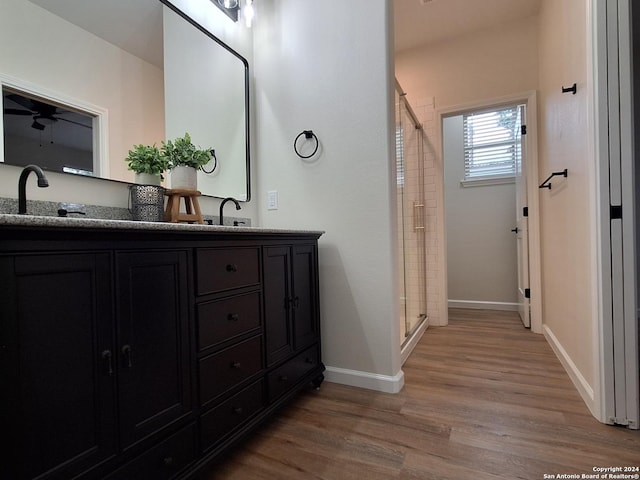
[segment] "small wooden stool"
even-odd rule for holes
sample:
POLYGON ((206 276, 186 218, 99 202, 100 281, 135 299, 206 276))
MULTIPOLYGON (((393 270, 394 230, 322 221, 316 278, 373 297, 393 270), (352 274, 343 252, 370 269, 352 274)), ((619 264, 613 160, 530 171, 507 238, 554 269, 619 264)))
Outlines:
POLYGON ((201 196, 201 192, 196 190, 174 189, 166 189, 165 193, 168 197, 165 213, 165 221, 173 223, 182 222, 196 222, 199 224, 204 224, 197 197, 201 196), (180 213, 179 209, 180 203, 180 198, 184 198, 186 213, 180 213))

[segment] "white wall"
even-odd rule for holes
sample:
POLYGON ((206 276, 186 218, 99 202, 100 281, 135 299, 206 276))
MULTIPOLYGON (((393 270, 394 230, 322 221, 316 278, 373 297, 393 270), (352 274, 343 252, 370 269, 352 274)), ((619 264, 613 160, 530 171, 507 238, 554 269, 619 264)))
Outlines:
POLYGON ((463 187, 460 182, 464 177, 464 154, 463 119, 460 115, 445 118, 443 122, 444 173, 446 221, 448 289, 449 301, 464 302, 459 305, 484 305, 488 308, 510 308, 517 302, 517 262, 516 235, 510 231, 516 224, 516 192, 514 183, 463 187))
POLYGON ((264 198, 259 199, 261 225, 269 227, 288 227, 326 230, 320 241, 320 287, 324 362, 328 367, 327 379, 379 388, 398 388, 401 384, 399 332, 395 278, 395 209, 393 113, 393 88, 391 14, 388 0, 315 1, 311 0, 262 1, 255 29, 255 55, 258 167, 258 194, 265 197, 267 191, 276 190, 279 196, 279 210, 267 210, 264 198), (317 136, 321 145, 317 154, 306 162, 295 155, 293 140, 301 131, 311 129, 317 136))

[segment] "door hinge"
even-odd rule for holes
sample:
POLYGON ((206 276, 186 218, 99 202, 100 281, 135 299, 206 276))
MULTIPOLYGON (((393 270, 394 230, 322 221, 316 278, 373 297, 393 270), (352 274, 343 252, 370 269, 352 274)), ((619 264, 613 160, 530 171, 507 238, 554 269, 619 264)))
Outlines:
POLYGON ((610 208, 610 217, 612 220, 615 219, 622 219, 622 205, 611 205, 610 208))
POLYGON ((527 126, 525 125, 521 125, 521 133, 522 135, 526 135, 527 133, 527 126))
POLYGON ((524 293, 525 298, 530 299, 531 297, 531 293, 530 288, 525 288, 524 293))
POLYGON ((529 216, 529 212, 528 207, 523 207, 523 217, 527 217, 529 216))

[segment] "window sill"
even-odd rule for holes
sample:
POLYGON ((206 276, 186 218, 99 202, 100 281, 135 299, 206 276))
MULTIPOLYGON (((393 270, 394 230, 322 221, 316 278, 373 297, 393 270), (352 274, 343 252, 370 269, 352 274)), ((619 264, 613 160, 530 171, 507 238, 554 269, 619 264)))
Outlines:
POLYGON ((463 187, 469 187, 488 186, 506 184, 510 184, 515 183, 515 176, 501 176, 497 177, 485 177, 473 179, 460 180, 460 185, 463 187))

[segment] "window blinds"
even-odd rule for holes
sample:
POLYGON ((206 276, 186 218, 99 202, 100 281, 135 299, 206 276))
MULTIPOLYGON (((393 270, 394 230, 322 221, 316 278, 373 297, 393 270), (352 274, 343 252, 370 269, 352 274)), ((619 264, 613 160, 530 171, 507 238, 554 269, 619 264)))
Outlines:
POLYGON ((521 126, 520 109, 517 104, 504 109, 472 113, 463 115, 464 153, 464 180, 473 180, 491 177, 507 177, 515 175, 515 168, 521 157, 521 126))

